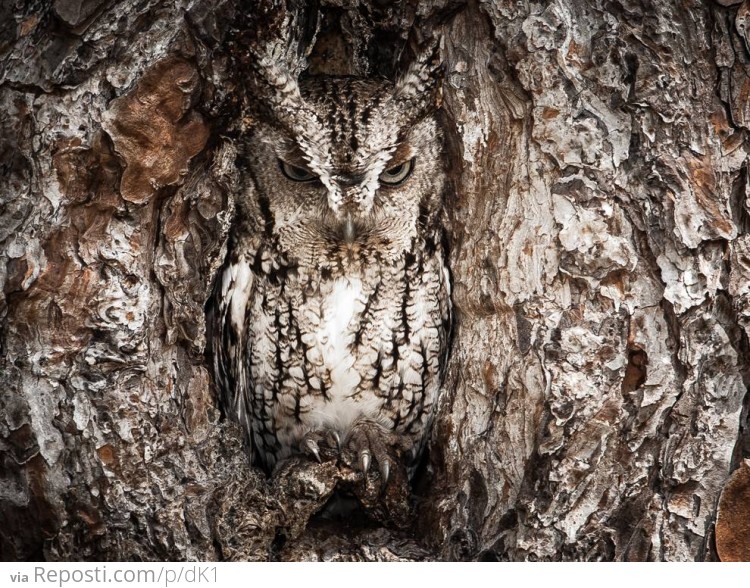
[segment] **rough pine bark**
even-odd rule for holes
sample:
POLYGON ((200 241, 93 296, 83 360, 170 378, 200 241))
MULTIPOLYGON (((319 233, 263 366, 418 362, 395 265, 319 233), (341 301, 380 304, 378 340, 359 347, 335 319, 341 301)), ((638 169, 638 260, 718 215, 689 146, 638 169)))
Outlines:
POLYGON ((750 126, 750 1, 588 0, 386 3, 378 1, 262 2, 191 0, 20 0, 0 6, 0 410, 0 559, 67 559, 309 559, 690 560, 750 558, 746 539, 750 444, 747 428, 748 330, 750 323, 750 240, 747 133, 750 126), (446 206, 456 321, 449 373, 425 464, 409 497, 394 492, 361 497, 370 520, 350 529, 315 516, 338 485, 357 484, 356 473, 299 458, 290 460, 269 480, 247 461, 237 428, 220 416, 208 367, 204 306, 223 256, 243 170, 236 145, 252 121, 246 114, 246 49, 261 33, 305 39, 311 71, 331 74, 392 75, 425 38, 438 38, 445 69, 442 110, 453 189, 446 206))

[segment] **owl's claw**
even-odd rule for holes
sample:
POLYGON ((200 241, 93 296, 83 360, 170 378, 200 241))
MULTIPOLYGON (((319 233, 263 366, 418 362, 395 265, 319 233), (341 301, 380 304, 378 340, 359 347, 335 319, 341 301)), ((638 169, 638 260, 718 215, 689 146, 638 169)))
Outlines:
POLYGON ((382 485, 385 486, 388 482, 390 474, 390 463, 387 458, 382 460, 380 464, 380 470, 382 481, 382 485))
POLYGON ((377 463, 380 476, 380 483, 381 489, 385 488, 390 478, 392 462, 388 449, 391 445, 392 441, 390 433, 377 423, 366 421, 360 423, 354 427, 346 443, 349 450, 353 452, 359 469, 366 481, 372 461, 377 463))
POLYGON ((318 463, 322 463, 320 455, 320 450, 318 444, 316 440, 308 437, 304 443, 304 449, 315 458, 318 463))
POLYGON ((314 429, 308 431, 297 441, 295 445, 298 452, 313 459, 318 463, 328 462, 337 459, 341 451, 341 441, 338 433, 332 429, 314 429))
POLYGON ((370 466, 371 460, 370 450, 364 449, 359 452, 359 461, 362 472, 366 476, 370 466))

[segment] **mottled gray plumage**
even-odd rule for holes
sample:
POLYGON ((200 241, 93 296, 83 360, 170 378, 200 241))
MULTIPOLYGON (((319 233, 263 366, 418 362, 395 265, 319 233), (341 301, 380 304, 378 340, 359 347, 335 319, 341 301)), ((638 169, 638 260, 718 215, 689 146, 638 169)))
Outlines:
POLYGON ((448 345, 450 317, 450 287, 442 240, 442 205, 446 185, 441 134, 433 112, 437 89, 437 66, 428 55, 416 61, 398 81, 319 77, 298 82, 296 74, 270 53, 258 56, 254 98, 265 106, 241 148, 246 156, 238 161, 247 177, 247 189, 239 196, 227 261, 217 282, 214 298, 214 368, 226 412, 246 429, 254 452, 270 470, 280 460, 298 451, 317 456, 320 443, 332 440, 355 451, 364 470, 373 458, 387 479, 389 463, 398 454, 412 467, 425 443, 435 411, 448 345))

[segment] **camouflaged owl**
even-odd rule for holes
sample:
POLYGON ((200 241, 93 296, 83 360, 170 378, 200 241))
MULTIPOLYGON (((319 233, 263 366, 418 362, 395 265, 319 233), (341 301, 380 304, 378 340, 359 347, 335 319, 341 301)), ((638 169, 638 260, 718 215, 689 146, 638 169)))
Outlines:
POLYGON ((305 77, 276 49, 255 53, 253 90, 249 100, 260 112, 241 146, 245 189, 237 197, 237 210, 225 263, 217 279, 212 305, 214 370, 225 412, 245 429, 254 455, 270 470, 282 459, 299 452, 320 460, 322 444, 355 455, 355 463, 366 474, 374 462, 384 484, 396 459, 413 472, 427 439, 436 410, 448 348, 451 319, 450 276, 446 263, 442 221, 446 179, 442 135, 435 113, 439 92, 440 71, 435 49, 421 54, 395 81, 349 77, 305 77))

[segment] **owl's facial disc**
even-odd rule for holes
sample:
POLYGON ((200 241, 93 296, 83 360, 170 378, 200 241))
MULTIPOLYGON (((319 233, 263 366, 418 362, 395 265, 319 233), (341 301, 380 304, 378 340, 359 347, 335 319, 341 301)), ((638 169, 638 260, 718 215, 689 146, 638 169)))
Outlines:
POLYGON ((403 102, 393 98, 394 84, 380 80, 324 77, 306 79, 302 85, 301 105, 288 124, 260 121, 247 143, 255 156, 250 160, 259 195, 258 210, 254 214, 261 217, 289 257, 314 264, 317 255, 358 255, 375 250, 390 260, 413 247, 414 239, 425 227, 425 218, 434 218, 433 211, 440 207, 444 173, 441 156, 442 142, 436 117, 428 116, 415 120, 404 113, 403 102))

